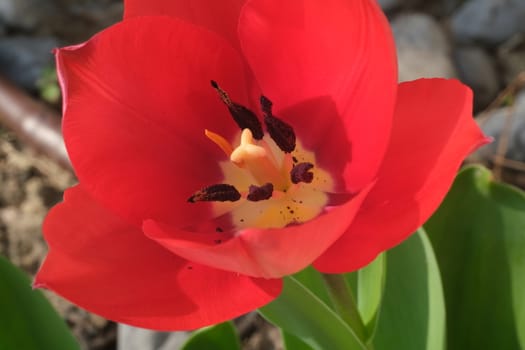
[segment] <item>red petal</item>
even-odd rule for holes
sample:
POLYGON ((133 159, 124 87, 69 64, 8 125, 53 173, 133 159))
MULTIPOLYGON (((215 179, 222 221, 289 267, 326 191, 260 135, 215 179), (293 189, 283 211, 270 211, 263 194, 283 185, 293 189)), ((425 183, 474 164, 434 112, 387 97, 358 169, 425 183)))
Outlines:
POLYGON ((278 116, 284 108, 302 105, 292 113, 285 113, 287 121, 296 128, 297 134, 309 149, 314 149, 331 156, 327 159, 318 159, 323 168, 334 168, 331 164, 334 152, 344 159, 344 164, 340 168, 347 191, 354 192, 370 182, 375 176, 387 146, 390 133, 397 83, 395 49, 388 23, 375 1, 365 0, 332 0, 328 1, 308 0, 290 0, 279 2, 271 0, 249 0, 241 13, 239 24, 239 34, 242 50, 254 73, 264 94, 273 102, 278 116), (338 141, 335 145, 328 145, 325 141, 332 138, 335 132, 338 141))
POLYGON ((137 16, 162 15, 179 18, 196 25, 201 26, 225 37, 235 48, 239 47, 237 32, 237 24, 241 8, 246 0, 222 0, 218 1, 198 0, 125 0, 124 18, 127 19, 137 16))
POLYGON ((142 17, 125 21, 110 28, 96 36, 85 44, 58 50, 57 57, 60 80, 65 96, 63 129, 67 148, 78 176, 85 189, 106 207, 138 225, 147 217, 178 225, 184 225, 207 217, 209 205, 192 206, 185 202, 193 192, 223 179, 217 162, 225 156, 217 147, 203 135, 205 127, 231 139, 237 129, 226 108, 210 85, 210 79, 215 79, 240 103, 247 101, 242 62, 235 51, 223 40, 212 33, 178 20, 165 17, 142 17))
POLYGON ((404 83, 399 86, 392 138, 384 161, 380 170, 377 184, 370 193, 349 230, 313 264, 316 268, 323 272, 338 273, 355 270, 369 263, 378 254, 396 245, 406 238, 425 222, 437 208, 448 191, 463 160, 473 150, 489 141, 482 133, 472 117, 472 91, 455 80, 430 79, 404 83))
POLYGON ((236 272, 255 277, 276 278, 294 273, 306 267, 328 247, 335 242, 351 223, 363 200, 372 186, 368 186, 360 193, 345 204, 304 224, 289 226, 283 229, 271 229, 267 230, 251 229, 241 232, 231 239, 224 234, 216 233, 200 233, 188 232, 174 229, 151 220, 146 221, 143 226, 145 234, 176 254, 189 260, 217 268, 236 272))
POLYGON ((282 281, 257 279, 218 270, 188 262, 172 254, 144 236, 140 229, 129 225, 98 205, 78 186, 67 191, 65 195, 65 202, 52 209, 45 221, 43 230, 50 249, 49 253, 36 277, 35 286, 48 288, 81 306, 112 320, 155 329, 191 329, 227 320, 266 304, 279 294, 282 281))

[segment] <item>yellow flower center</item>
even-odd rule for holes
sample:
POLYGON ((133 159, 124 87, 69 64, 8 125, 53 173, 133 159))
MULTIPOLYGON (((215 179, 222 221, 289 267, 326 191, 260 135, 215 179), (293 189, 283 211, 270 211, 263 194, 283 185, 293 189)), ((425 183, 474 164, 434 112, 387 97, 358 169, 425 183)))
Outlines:
POLYGON ((214 218, 222 218, 229 213, 232 227, 217 227, 217 231, 234 231, 246 228, 282 228, 288 225, 303 223, 316 217, 323 211, 329 200, 328 193, 333 192, 334 182, 329 173, 318 167, 314 153, 304 149, 291 126, 273 115, 272 110, 272 102, 263 95, 260 100, 267 133, 265 133, 257 116, 249 109, 232 101, 227 94, 214 80, 211 84, 241 130, 234 143, 236 147, 219 134, 206 130, 204 134, 223 151, 229 159, 220 163, 223 176, 222 183, 212 185, 195 192, 187 201, 191 203, 208 201, 213 203, 214 218))
POLYGON ((294 151, 290 153, 283 153, 269 136, 265 135, 262 140, 254 140, 250 129, 244 129, 241 134, 238 147, 234 148, 221 137, 219 142, 216 134, 207 131, 206 135, 226 153, 230 160, 219 163, 224 176, 223 183, 231 184, 241 192, 241 200, 233 202, 213 202, 213 209, 216 217, 230 212, 232 224, 238 229, 247 228, 281 228, 291 224, 296 224, 308 221, 319 215, 328 202, 328 197, 327 193, 333 190, 334 183, 329 173, 317 167, 314 153, 304 150, 299 139, 294 151), (303 182, 293 183, 291 177, 292 170, 299 163, 311 163, 314 167, 309 170, 313 175, 312 181, 308 183, 303 182), (250 186, 262 186, 270 182, 273 186, 273 193, 269 199, 257 201, 251 201, 247 199, 249 192, 250 186))

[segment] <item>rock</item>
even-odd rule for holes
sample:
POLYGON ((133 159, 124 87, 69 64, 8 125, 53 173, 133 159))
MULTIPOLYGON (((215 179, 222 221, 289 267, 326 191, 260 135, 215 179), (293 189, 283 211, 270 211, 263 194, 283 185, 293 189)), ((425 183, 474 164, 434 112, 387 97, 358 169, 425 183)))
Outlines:
POLYGON ((398 58, 399 80, 402 81, 412 80, 423 77, 441 77, 450 78, 456 76, 450 53, 450 44, 440 25, 431 17, 424 14, 414 13, 412 14, 402 14, 395 17, 391 23, 393 32, 395 38, 398 58))
MULTIPOLYGON (((421 5, 425 3, 425 0, 377 0, 380 5, 384 11, 388 11, 400 8, 405 9, 409 8, 421 7, 421 5)), ((426 1, 428 4, 428 0, 426 1)))
POLYGON ((384 11, 389 11, 399 6, 401 1, 402 0, 378 0, 378 2, 381 7, 384 11))
POLYGON ((439 3, 441 7, 441 15, 445 15, 448 16, 450 15, 458 8, 464 3, 467 1, 465 0, 439 0, 439 3))
POLYGON ((36 88, 38 79, 42 76, 44 69, 48 68, 53 66, 53 62, 52 49, 60 45, 54 37, 34 37, 16 36, 4 38, 0 41, 0 72, 18 85, 29 90, 35 90, 36 88))
POLYGON ((123 0, 117 0, 0 0, 0 28, 3 24, 10 30, 41 35, 50 35, 61 37, 68 44, 76 43, 87 40, 90 36, 108 26, 121 20, 123 11, 123 0))
POLYGON ((517 34, 499 47, 497 54, 500 64, 504 72, 505 83, 508 84, 512 82, 520 73, 525 72, 525 34, 517 34))
POLYGON ((517 95, 513 106, 496 109, 488 113, 484 118, 487 117, 486 121, 481 126, 486 135, 494 137, 494 142, 481 148, 476 154, 483 160, 491 160, 496 153, 499 141, 503 131, 504 131, 507 118, 511 116, 513 121, 508 138, 508 147, 504 157, 517 161, 525 162, 525 90, 517 95))
POLYGON ((34 30, 37 26, 41 24, 43 19, 51 17, 56 13, 57 9, 54 1, 50 0, 2 0, 0 3, 0 21, 11 27, 27 30, 34 30))
POLYGON ((64 39, 67 44, 73 44, 84 41, 97 32, 106 28, 122 19, 123 11, 123 0, 53 0, 60 2, 61 15, 56 20, 51 23, 46 23, 50 30, 54 35, 64 39))
POLYGON ((464 83, 472 88, 474 92, 474 107, 475 111, 479 111, 489 105, 494 99, 499 91, 500 85, 499 79, 493 63, 490 57, 482 48, 470 46, 471 47, 462 47, 455 50, 454 57, 460 80, 464 83))
POLYGON ((451 20, 451 30, 457 42, 464 43, 480 42, 492 47, 502 43, 511 37, 514 33, 525 33, 525 0, 469 0, 454 13, 451 20))
POLYGON ((162 332, 149 330, 130 326, 122 324, 118 324, 118 338, 117 342, 118 346, 118 350, 163 350, 178 349, 183 345, 189 334, 188 332, 162 332))

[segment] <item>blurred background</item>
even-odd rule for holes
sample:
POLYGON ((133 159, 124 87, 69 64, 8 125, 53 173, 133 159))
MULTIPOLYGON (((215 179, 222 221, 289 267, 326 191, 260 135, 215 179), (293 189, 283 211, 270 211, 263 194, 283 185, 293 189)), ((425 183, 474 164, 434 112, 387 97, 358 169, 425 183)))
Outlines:
MULTIPOLYGON (((60 97, 52 54, 53 48, 82 42, 98 31, 120 20, 123 8, 121 0, 0 0, 0 253, 30 275, 34 275, 47 251, 41 232, 41 223, 47 211, 62 198, 62 190, 75 183, 60 137, 60 97)), ((474 110, 477 119, 487 134, 495 137, 495 142, 472 156, 469 161, 482 163, 492 168, 496 177, 525 189, 525 42, 525 0, 379 0, 391 23, 398 51, 400 81, 426 77, 458 78, 474 90, 474 110)), ((116 350, 116 324, 79 309, 51 293, 45 293, 86 350, 116 350)), ((279 342, 271 328, 253 314, 239 321, 245 349, 279 349, 279 342)))

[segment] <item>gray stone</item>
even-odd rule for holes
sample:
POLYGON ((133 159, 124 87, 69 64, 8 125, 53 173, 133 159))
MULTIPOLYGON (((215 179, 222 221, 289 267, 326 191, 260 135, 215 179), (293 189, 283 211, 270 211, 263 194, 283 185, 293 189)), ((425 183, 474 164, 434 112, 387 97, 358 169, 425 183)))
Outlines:
POLYGON ((189 332, 162 332, 149 330, 130 326, 122 324, 118 324, 117 345, 117 350, 173 350, 180 349, 189 335, 189 332))
POLYGON ((11 27, 24 29, 25 30, 32 30, 40 24, 44 18, 48 18, 57 12, 57 8, 55 2, 52 0, 0 0, 0 21, 11 27))
POLYGON ((496 153, 499 141, 502 133, 505 129, 507 118, 512 118, 512 124, 508 138, 508 148, 505 157, 516 161, 525 162, 525 90, 517 95, 513 106, 496 109, 490 112, 481 119, 487 118, 485 122, 481 123, 481 126, 486 135, 494 137, 494 142, 481 148, 476 154, 484 160, 491 160, 496 153))
POLYGON ((33 37, 17 36, 15 37, 2 38, 0 41, 0 72, 18 85, 30 90, 36 89, 38 79, 42 77, 44 69, 53 66, 53 62, 52 49, 59 46, 58 41, 52 37, 33 37))
POLYGON ((117 0, 0 0, 0 26, 4 25, 11 30, 33 33, 40 36, 52 34, 63 39, 68 44, 76 43, 87 40, 93 34, 121 20, 123 11, 123 0, 117 0))
POLYGON ((409 8, 420 7, 421 4, 425 2, 425 0, 377 0, 380 5, 384 11, 390 11, 396 9, 404 9, 409 8))
POLYGON ((385 11, 389 11, 399 6, 400 6, 401 0, 378 0, 378 2, 383 10, 385 11))
POLYGON ((471 87, 474 92, 474 106, 476 111, 483 109, 491 103, 498 93, 500 86, 499 78, 492 61, 490 57, 482 48, 472 46, 470 47, 456 48, 454 55, 456 66, 458 71, 458 75, 461 81, 471 87))
POLYGON ((449 16, 464 3, 468 0, 437 0, 439 1, 435 1, 441 6, 441 14, 444 15, 449 16))
POLYGON ((425 77, 441 77, 450 78, 456 76, 450 53, 450 45, 448 40, 440 25, 431 17, 425 14, 414 13, 412 14, 402 14, 394 18, 391 23, 396 44, 398 58, 399 80, 404 81, 425 77))
POLYGON ((464 43, 480 42, 490 46, 496 46, 507 40, 515 33, 525 33, 525 0, 470 0, 458 9, 451 18, 451 30, 457 42, 464 43))
POLYGON ((500 46, 497 53, 498 59, 504 73, 505 83, 508 84, 515 80, 520 73, 525 72, 525 34, 517 34, 500 46))
POLYGON ((69 43, 76 43, 87 40, 90 36, 103 29, 121 20, 123 13, 123 0, 53 0, 60 3, 60 9, 61 13, 59 17, 56 21, 46 23, 51 32, 67 41, 69 43))

